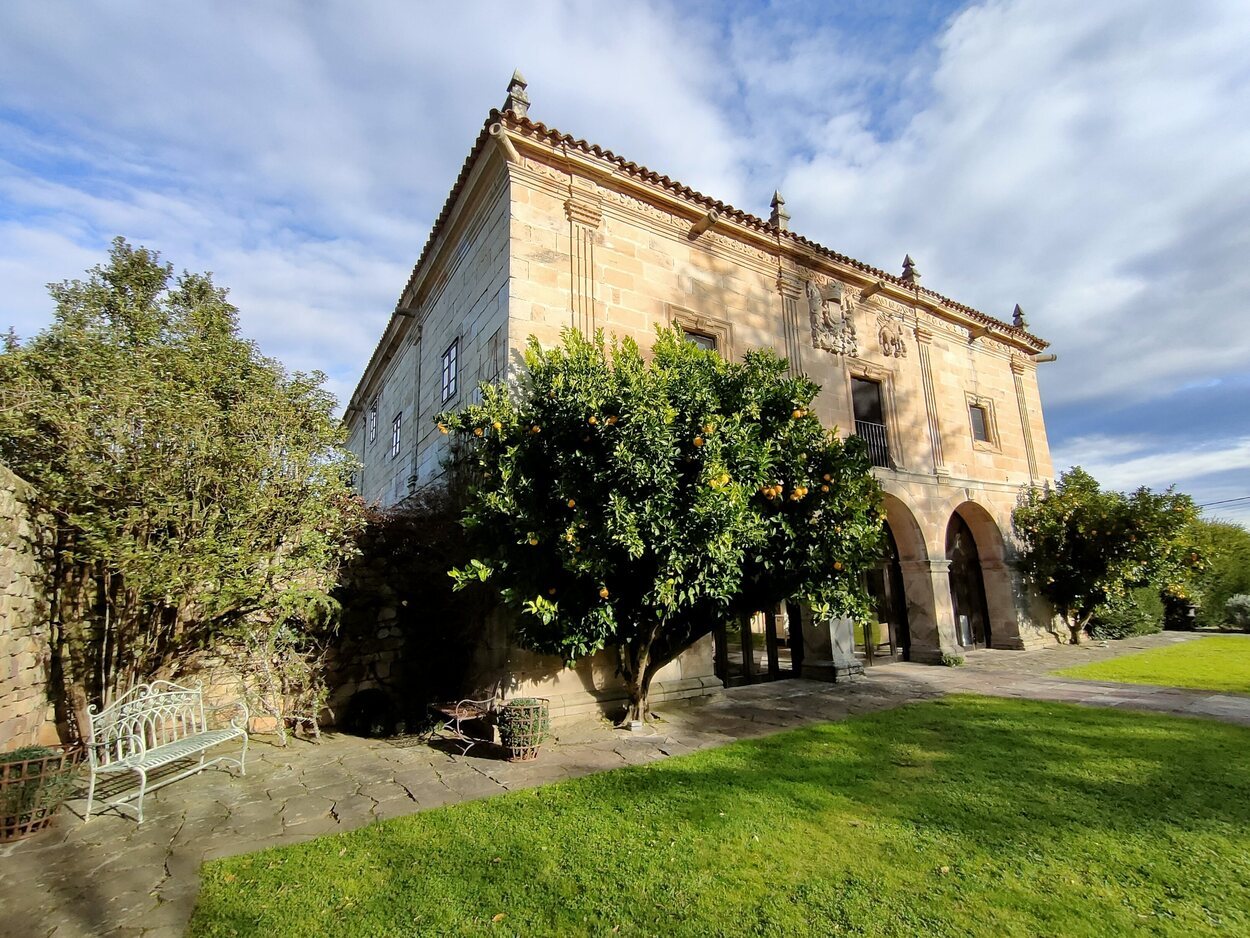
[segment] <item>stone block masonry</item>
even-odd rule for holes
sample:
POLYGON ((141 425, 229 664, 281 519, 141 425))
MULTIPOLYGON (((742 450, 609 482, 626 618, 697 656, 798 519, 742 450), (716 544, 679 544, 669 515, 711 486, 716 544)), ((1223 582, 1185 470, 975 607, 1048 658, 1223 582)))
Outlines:
POLYGON ((39 516, 30 506, 33 501, 31 486, 0 464, 0 752, 32 744, 49 744, 59 742, 54 716, 47 692, 50 655, 48 606, 44 594, 44 573, 41 557, 49 536, 49 519, 39 516))

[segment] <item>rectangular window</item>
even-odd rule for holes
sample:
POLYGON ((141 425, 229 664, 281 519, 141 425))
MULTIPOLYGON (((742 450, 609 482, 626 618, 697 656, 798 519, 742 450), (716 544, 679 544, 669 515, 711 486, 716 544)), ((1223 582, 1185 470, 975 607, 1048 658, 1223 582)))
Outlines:
POLYGON ((447 349, 442 356, 441 378, 442 382, 442 401, 446 402, 456 395, 458 378, 458 347, 459 341, 457 338, 447 349))
POLYGON ((985 406, 980 404, 971 404, 969 410, 973 439, 982 442, 992 442, 989 417, 985 406))
POLYGON ((504 357, 505 339, 502 326, 492 334, 489 340, 483 370, 485 380, 489 383, 497 383, 502 376, 504 368, 504 357))
POLYGON ((372 443, 376 440, 378 427, 378 402, 376 398, 372 401, 368 412, 367 427, 368 442, 372 443))
POLYGON ((391 457, 396 457, 400 452, 401 435, 402 412, 394 416, 392 428, 391 457))
POLYGON ((702 349, 714 352, 718 350, 717 345, 717 341, 714 336, 690 330, 682 330, 686 340, 692 343, 702 349))
POLYGON ((880 382, 864 378, 852 377, 851 383, 853 411, 856 434, 866 441, 872 465, 889 469, 891 464, 890 460, 887 431, 884 422, 884 414, 880 382))

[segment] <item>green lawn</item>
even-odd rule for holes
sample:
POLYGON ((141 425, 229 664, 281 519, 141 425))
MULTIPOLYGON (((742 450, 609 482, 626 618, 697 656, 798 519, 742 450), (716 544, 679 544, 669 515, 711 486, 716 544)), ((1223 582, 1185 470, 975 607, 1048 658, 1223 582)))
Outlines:
POLYGON ((836 723, 820 725, 665 761, 418 814, 346 834, 207 864, 190 935, 688 935, 830 936, 835 935, 1250 935, 1250 730, 1224 723, 965 695, 836 723))
POLYGON ((1213 636, 1056 671, 1057 675, 1095 680, 1170 686, 1250 694, 1250 637, 1232 636, 1213 636))

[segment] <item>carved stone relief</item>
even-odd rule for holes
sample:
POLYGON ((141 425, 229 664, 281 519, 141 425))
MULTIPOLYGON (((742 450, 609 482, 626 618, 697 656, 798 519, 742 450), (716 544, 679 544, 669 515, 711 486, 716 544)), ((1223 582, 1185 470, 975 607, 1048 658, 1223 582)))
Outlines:
POLYGON ((904 331, 898 319, 888 311, 883 310, 878 312, 877 318, 879 343, 885 356, 890 357, 904 358, 908 355, 904 336, 904 331))
POLYGON ((851 315, 852 301, 849 292, 836 280, 820 287, 813 279, 806 282, 806 292, 811 322, 813 344, 815 348, 841 355, 854 356, 858 352, 857 338, 851 315))

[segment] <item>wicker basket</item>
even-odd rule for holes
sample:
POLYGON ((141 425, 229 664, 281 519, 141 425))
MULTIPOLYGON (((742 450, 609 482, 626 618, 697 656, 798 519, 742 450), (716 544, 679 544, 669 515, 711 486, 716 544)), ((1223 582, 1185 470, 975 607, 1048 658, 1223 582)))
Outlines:
POLYGON ((546 740, 550 730, 549 703, 548 698, 517 698, 507 702, 498 710, 497 719, 502 747, 508 750, 509 761, 529 761, 537 758, 541 744, 546 740))
POLYGON ((18 840, 46 828, 59 808, 75 788, 77 770, 83 751, 77 747, 40 747, 27 747, 0 756, 0 843, 18 840))

